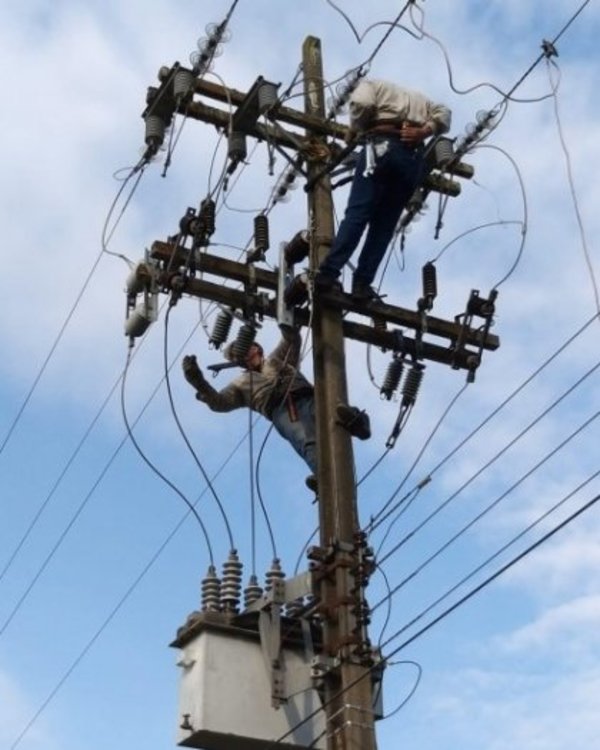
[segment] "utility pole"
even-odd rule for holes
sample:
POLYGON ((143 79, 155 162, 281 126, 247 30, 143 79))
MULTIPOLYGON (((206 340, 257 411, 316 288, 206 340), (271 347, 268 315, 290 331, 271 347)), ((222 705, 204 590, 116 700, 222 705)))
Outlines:
MULTIPOLYGON (((359 563, 357 549, 359 527, 358 522, 352 441, 350 434, 336 423, 336 404, 347 403, 347 391, 342 312, 315 299, 312 331, 317 422, 320 537, 325 572, 321 584, 322 615, 324 620, 323 647, 332 664, 325 681, 325 707, 328 731, 328 747, 332 750, 371 750, 376 747, 374 727, 369 653, 364 653, 369 643, 361 643, 362 632, 356 615, 362 599, 362 586, 358 580, 359 563)), ((329 177, 323 176, 308 194, 311 245, 310 260, 311 270, 315 271, 329 250, 334 233, 332 192, 329 177)), ((303 45, 304 94, 306 114, 324 117, 323 67, 320 40, 308 36, 303 45)), ((316 158, 308 166, 308 180, 323 170, 324 160, 316 158)), ((315 153, 327 153, 325 139, 317 136, 315 153)))
MULTIPOLYGON (((473 289, 463 312, 450 321, 431 316, 435 287, 430 278, 415 311, 374 301, 360 303, 348 294, 333 290, 313 297, 311 314, 304 308, 293 309, 296 325, 312 325, 317 437, 320 544, 309 551, 310 571, 285 582, 274 583, 271 591, 255 597, 240 614, 231 590, 237 588, 237 559, 227 565, 228 606, 221 606, 214 568, 203 582, 203 610, 192 614, 173 645, 183 649, 184 692, 180 745, 218 750, 229 735, 234 718, 221 715, 221 696, 206 688, 199 698, 197 684, 204 683, 204 648, 218 648, 224 662, 249 664, 244 651, 234 658, 230 646, 248 639, 259 641, 267 660, 271 692, 272 708, 279 709, 303 690, 287 694, 279 652, 286 637, 281 627, 281 608, 301 596, 316 595, 316 603, 310 605, 311 624, 318 632, 316 651, 307 679, 325 714, 324 730, 317 737, 309 726, 307 745, 326 738, 327 750, 376 750, 374 684, 381 679, 380 656, 372 649, 368 634, 369 610, 364 594, 373 566, 372 554, 360 529, 358 518, 352 437, 336 420, 336 405, 348 403, 344 345, 346 337, 377 346, 401 358, 410 357, 419 369, 425 359, 464 370, 473 378, 484 350, 496 350, 500 340, 489 332, 494 312, 495 292, 486 300, 473 289), (368 318, 366 323, 344 317, 347 312, 368 318), (214 706, 206 706, 208 696, 216 698, 214 706), (414 331, 414 337, 404 334, 404 328, 414 331)), ((304 164, 308 199, 309 271, 314 273, 330 248, 334 234, 332 187, 329 174, 335 161, 330 151, 348 130, 325 117, 323 65, 320 40, 309 36, 303 44, 304 113, 282 106, 272 98, 274 85, 259 77, 247 94, 202 80, 177 64, 159 71, 160 88, 149 89, 145 113, 147 154, 155 154, 176 112, 211 124, 228 134, 229 175, 246 157, 245 136, 257 138, 280 150, 294 167, 304 164), (206 97, 237 107, 234 113, 206 105, 206 97), (285 149, 297 152, 291 158, 285 149)), ((183 295, 213 300, 254 324, 256 318, 279 318, 282 275, 257 265, 265 248, 257 246, 242 263, 208 253, 215 222, 215 202, 204 200, 198 211, 189 207, 173 239, 153 242, 148 260, 133 271, 127 285, 127 335, 139 336, 156 317, 158 292, 170 293, 173 305, 183 295), (235 287, 205 279, 204 274, 237 282, 235 287)), ((261 721, 265 708, 260 701, 240 719, 239 734, 259 748, 259 737, 273 737, 261 721)), ((461 185, 432 168, 422 188, 457 196, 461 185)), ((471 177, 474 170, 467 164, 452 164, 452 176, 471 177)), ((277 723, 284 731, 283 710, 268 716, 277 723)), ((305 747, 304 739, 294 733, 292 747, 305 747)), ((260 653, 249 670, 262 670, 260 653)), ((304 638, 308 618, 300 622, 304 638)), ((239 747, 228 739, 228 747, 239 747)))

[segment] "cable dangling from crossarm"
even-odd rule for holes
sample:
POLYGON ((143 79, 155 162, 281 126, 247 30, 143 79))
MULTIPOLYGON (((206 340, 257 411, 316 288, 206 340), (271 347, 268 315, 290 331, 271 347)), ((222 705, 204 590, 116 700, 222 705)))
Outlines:
POLYGON ((204 536, 211 565, 214 565, 214 559, 212 547, 206 527, 194 506, 188 499, 146 456, 139 445, 132 431, 128 420, 125 402, 125 397, 126 379, 130 362, 132 349, 130 345, 128 349, 126 362, 121 383, 121 409, 128 436, 142 459, 152 471, 170 487, 185 503, 198 522, 204 536))
POLYGON ((177 426, 184 441, 203 477, 218 507, 224 522, 229 540, 230 549, 233 550, 235 546, 232 532, 226 512, 203 465, 200 461, 189 440, 181 423, 175 407, 170 381, 168 359, 168 330, 170 315, 173 305, 169 304, 165 317, 163 359, 165 374, 165 380, 170 407, 177 426))

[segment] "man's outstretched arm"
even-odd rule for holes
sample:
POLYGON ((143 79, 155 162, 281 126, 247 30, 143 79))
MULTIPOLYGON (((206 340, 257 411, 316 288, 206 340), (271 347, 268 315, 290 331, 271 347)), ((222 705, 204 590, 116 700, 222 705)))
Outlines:
POLYGON ((199 366, 195 355, 187 355, 183 357, 182 364, 183 373, 185 378, 196 390, 196 398, 204 402, 212 411, 219 412, 227 412, 244 406, 243 395, 242 391, 233 383, 231 383, 223 389, 219 391, 213 388, 205 378, 199 366))

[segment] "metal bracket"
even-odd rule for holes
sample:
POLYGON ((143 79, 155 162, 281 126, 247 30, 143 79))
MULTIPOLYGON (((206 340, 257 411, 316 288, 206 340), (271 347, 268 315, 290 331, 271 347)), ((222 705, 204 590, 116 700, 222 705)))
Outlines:
POLYGON ((495 310, 495 303, 498 293, 497 289, 492 289, 488 299, 479 296, 479 290, 472 289, 465 312, 454 317, 456 322, 461 322, 461 328, 458 336, 454 344, 454 359, 451 366, 455 369, 459 369, 456 363, 456 355, 460 352, 465 352, 470 365, 466 381, 470 383, 475 380, 475 372, 480 363, 484 344, 492 324, 495 310), (472 327, 472 321, 475 316, 483 318, 486 322, 480 329, 479 345, 477 350, 468 350, 464 344, 467 330, 472 327))

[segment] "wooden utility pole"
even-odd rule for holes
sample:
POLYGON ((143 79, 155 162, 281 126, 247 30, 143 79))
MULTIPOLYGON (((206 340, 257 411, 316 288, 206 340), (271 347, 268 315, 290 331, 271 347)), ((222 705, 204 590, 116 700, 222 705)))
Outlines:
MULTIPOLYGON (((299 325, 312 324, 317 436, 320 545, 310 550, 313 592, 317 594, 318 623, 322 626, 322 644, 311 673, 324 698, 327 750, 375 750, 374 670, 380 672, 368 635, 368 608, 364 594, 372 566, 371 554, 359 527, 352 442, 350 434, 336 422, 336 406, 348 403, 344 343, 349 337, 416 360, 430 360, 466 370, 473 378, 484 350, 496 350, 500 341, 490 332, 495 296, 486 301, 473 289, 464 312, 450 322, 431 316, 431 305, 421 305, 414 311, 374 301, 360 303, 349 294, 333 290, 313 297, 311 316, 306 309, 294 309, 294 321, 299 325), (366 323, 343 318, 346 312, 367 317, 366 323), (477 316, 486 322, 475 329, 471 324, 477 316), (415 331, 414 338, 404 334, 399 326, 415 331), (442 345, 431 341, 444 338, 442 345)), ((260 104, 259 92, 264 80, 260 76, 247 94, 198 79, 177 64, 160 72, 161 88, 150 90, 145 118, 148 155, 155 153, 174 114, 179 112, 230 133, 228 175, 245 159, 245 136, 263 139, 282 151, 291 165, 305 163, 311 272, 315 272, 331 246, 334 233, 330 148, 347 130, 325 117, 324 80, 320 40, 309 36, 302 47, 305 111, 260 104), (237 106, 234 114, 193 99, 194 93, 237 106), (297 151, 297 158, 290 157, 284 149, 297 151), (297 129, 286 130, 279 121, 297 129), (259 113, 267 116, 259 123, 259 113)), ((251 252, 243 263, 206 253, 214 227, 214 202, 212 217, 190 208, 180 223, 180 233, 167 242, 153 242, 150 263, 128 287, 128 309, 135 323, 135 297, 143 290, 145 300, 159 291, 172 293, 174 302, 183 294, 211 300, 242 313, 244 319, 277 318, 277 300, 282 291, 278 274, 256 265, 251 252), (236 281, 236 288, 205 279, 204 274, 236 281)), ((461 185, 433 171, 424 181, 423 188, 458 195, 461 185)), ((460 163, 452 166, 453 175, 469 178, 474 173, 470 165, 460 163)), ((187 736, 194 728, 186 718, 181 728, 190 747, 206 747, 187 736)), ((141 323, 148 317, 142 304, 141 323)))
MULTIPOLYGON (((322 561, 324 572, 321 588, 322 613, 324 618, 324 652, 331 660, 331 669, 325 677, 325 685, 328 749, 369 750, 376 748, 373 714, 371 681, 365 656, 358 653, 367 644, 361 644, 356 612, 362 593, 356 575, 359 566, 357 542, 359 533, 352 440, 348 432, 336 423, 336 405, 347 402, 347 387, 341 310, 322 304, 316 298, 312 330, 317 423, 318 473, 321 548, 325 556, 322 561)), ((328 253, 334 234, 333 205, 330 181, 327 175, 316 182, 308 198, 311 245, 310 264, 313 271, 328 253)), ((309 36, 303 44, 303 67, 305 79, 305 109, 308 115, 325 116, 323 84, 324 79, 320 40, 309 36)), ((325 159, 317 157, 308 163, 308 180, 323 169, 325 159)), ((315 137, 315 154, 328 153, 324 139, 315 137)))

